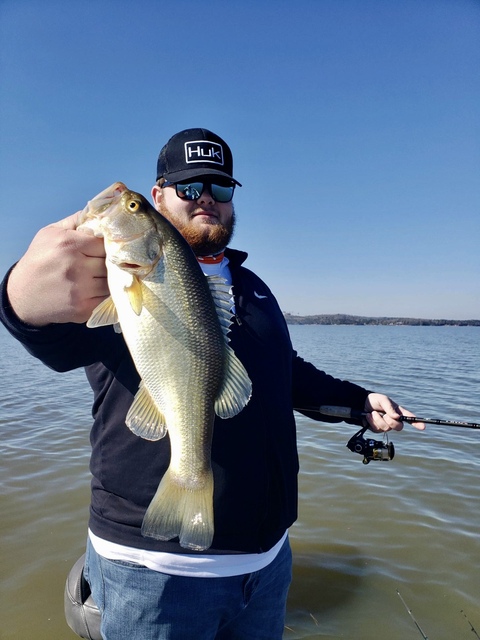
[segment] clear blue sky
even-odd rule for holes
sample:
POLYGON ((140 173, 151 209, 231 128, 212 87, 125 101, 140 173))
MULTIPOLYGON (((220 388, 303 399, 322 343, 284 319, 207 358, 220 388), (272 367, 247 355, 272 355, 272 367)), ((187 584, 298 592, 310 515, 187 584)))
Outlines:
POLYGON ((249 251, 248 265, 269 283, 284 311, 303 314, 330 313, 464 319, 480 317, 480 1, 474 0, 166 0, 0 0, 0 267, 3 272, 20 257, 38 228, 82 208, 88 199, 118 179, 149 197, 159 149, 174 132, 197 125, 210 128, 226 139, 234 151, 236 178, 245 185, 235 195, 238 226, 232 246, 249 251))

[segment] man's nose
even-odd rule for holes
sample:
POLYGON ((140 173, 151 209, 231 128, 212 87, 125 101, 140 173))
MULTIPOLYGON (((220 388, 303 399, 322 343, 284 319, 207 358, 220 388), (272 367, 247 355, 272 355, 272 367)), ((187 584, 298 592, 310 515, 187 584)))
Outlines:
POLYGON ((208 203, 210 204, 214 203, 214 200, 210 190, 210 186, 206 183, 202 192, 200 196, 196 201, 200 204, 204 204, 208 203))

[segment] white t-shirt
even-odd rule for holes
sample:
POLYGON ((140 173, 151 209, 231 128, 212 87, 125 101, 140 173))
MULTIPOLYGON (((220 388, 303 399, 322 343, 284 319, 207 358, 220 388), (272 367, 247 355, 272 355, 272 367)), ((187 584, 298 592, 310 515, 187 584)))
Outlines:
POLYGON ((96 552, 100 555, 108 559, 125 561, 145 566, 153 570, 172 575, 208 578, 236 576, 258 571, 266 567, 275 559, 287 537, 287 531, 278 543, 267 552, 255 554, 213 555, 204 555, 178 554, 143 550, 110 542, 98 537, 89 530, 89 538, 96 552))

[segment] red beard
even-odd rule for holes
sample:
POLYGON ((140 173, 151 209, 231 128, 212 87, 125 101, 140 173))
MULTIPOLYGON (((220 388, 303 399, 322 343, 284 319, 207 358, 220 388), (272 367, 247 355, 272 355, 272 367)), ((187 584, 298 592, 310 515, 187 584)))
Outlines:
POLYGON ((216 254, 222 251, 229 243, 233 235, 235 223, 235 213, 232 205, 232 215, 229 224, 224 225, 216 220, 207 225, 202 225, 201 229, 193 226, 189 221, 185 223, 179 222, 171 214, 169 210, 162 200, 157 204, 159 212, 173 224, 187 241, 196 255, 203 256, 216 254))

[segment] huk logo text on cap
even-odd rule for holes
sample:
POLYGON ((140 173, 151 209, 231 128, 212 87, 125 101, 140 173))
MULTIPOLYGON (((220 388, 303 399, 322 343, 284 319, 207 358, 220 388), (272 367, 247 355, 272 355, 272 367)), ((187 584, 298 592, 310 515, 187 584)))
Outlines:
POLYGON ((222 165, 224 164, 223 153, 223 149, 221 145, 210 141, 201 140, 197 141, 185 142, 185 160, 187 164, 201 162, 203 163, 208 162, 215 164, 222 165))

